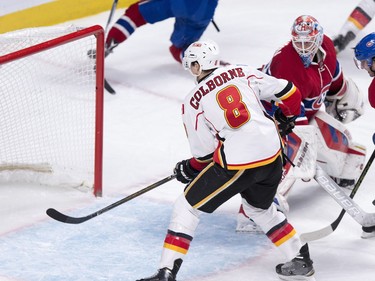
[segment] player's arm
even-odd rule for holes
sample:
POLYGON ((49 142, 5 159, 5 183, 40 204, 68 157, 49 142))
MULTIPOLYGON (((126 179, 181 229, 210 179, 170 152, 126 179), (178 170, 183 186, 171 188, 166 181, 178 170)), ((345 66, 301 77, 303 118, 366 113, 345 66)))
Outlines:
POLYGON ((176 165, 174 171, 176 177, 180 182, 188 184, 210 163, 212 162, 213 154, 216 147, 216 142, 215 137, 206 123, 203 115, 197 110, 186 110, 183 106, 183 119, 185 130, 193 157, 179 162, 176 165))
POLYGON ((294 127, 296 118, 300 115, 301 111, 301 101, 302 97, 300 92, 298 88, 291 82, 284 79, 278 79, 274 77, 270 76, 264 74, 263 78, 261 78, 260 89, 260 98, 270 102, 276 110, 273 113, 273 115, 278 122, 279 131, 282 136, 286 135, 292 132, 292 130, 294 127))

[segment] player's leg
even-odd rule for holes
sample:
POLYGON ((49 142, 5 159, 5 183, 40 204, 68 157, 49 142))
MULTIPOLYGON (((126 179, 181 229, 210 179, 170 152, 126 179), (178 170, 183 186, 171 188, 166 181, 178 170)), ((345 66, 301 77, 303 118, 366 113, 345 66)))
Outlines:
POLYGON ((155 275, 150 277, 138 280, 139 281, 175 281, 177 273, 188 250, 199 222, 199 217, 202 212, 206 212, 211 213, 224 202, 234 195, 238 189, 235 184, 228 185, 228 182, 235 182, 242 173, 241 171, 236 171, 232 173, 228 173, 218 165, 210 164, 198 175, 196 179, 187 186, 184 193, 175 202, 163 248, 159 269, 155 275), (217 192, 220 188, 221 192, 217 192))
MULTIPOLYGON (((295 127, 294 131, 287 136, 284 149, 285 155, 289 160, 285 161, 281 180, 279 184, 277 192, 274 199, 274 203, 278 210, 287 215, 289 209, 289 205, 287 201, 287 197, 294 184, 297 179, 301 179, 304 181, 308 181, 314 178, 316 168, 317 150, 317 145, 316 130, 314 126, 308 125, 300 125, 295 127)), ((237 224, 236 231, 243 232, 261 232, 261 230, 241 206, 237 218, 237 224)))
POLYGON ((108 35, 106 39, 106 55, 113 51, 113 49, 130 37, 136 30, 138 28, 148 23, 152 24, 166 19, 172 17, 173 15, 169 6, 169 0, 154 0, 152 1, 140 1, 135 3, 131 5, 126 9, 124 14, 119 18, 109 31, 108 35))
POLYGON ((314 272, 313 263, 310 257, 308 246, 307 244, 303 245, 295 229, 289 222, 283 213, 278 211, 275 205, 272 203, 282 174, 277 175, 277 171, 281 169, 281 160, 260 169, 250 169, 248 171, 252 178, 257 178, 257 181, 253 182, 249 188, 241 193, 243 200, 243 207, 245 211, 263 231, 271 241, 284 255, 287 258, 288 262, 280 264, 276 267, 277 274, 284 280, 311 280, 315 280, 313 276, 314 272))
POLYGON ((217 0, 198 1, 196 0, 190 2, 188 8, 178 5, 178 1, 171 3, 172 12, 176 18, 173 31, 170 40, 172 44, 169 49, 173 57, 176 61, 181 63, 183 55, 183 53, 188 46, 194 42, 198 41, 210 23, 214 15, 218 2, 217 0))
POLYGON ((340 30, 338 35, 334 39, 333 41, 337 52, 344 50, 352 40, 354 40, 357 34, 371 21, 375 14, 375 0, 361 0, 349 16, 340 30))

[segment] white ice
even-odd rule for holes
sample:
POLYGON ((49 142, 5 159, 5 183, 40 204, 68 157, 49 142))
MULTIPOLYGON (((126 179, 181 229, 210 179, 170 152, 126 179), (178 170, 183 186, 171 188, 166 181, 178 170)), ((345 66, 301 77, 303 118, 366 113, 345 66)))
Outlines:
MULTIPOLYGON (((25 281, 119 280, 128 281, 151 275, 156 271, 173 202, 183 189, 183 185, 173 180, 131 201, 80 225, 70 225, 57 222, 46 216, 45 211, 49 206, 73 216, 84 216, 104 207, 171 174, 176 161, 191 157, 180 117, 180 105, 183 98, 194 84, 192 77, 174 62, 168 51, 169 39, 173 26, 173 19, 140 28, 127 42, 119 46, 106 62, 106 77, 116 90, 118 95, 105 95, 104 170, 104 197, 96 198, 90 193, 74 189, 3 183, 0 189, 0 280, 25 281)), ((214 19, 222 31, 217 32, 211 24, 203 36, 218 42, 224 60, 234 63, 246 63, 257 67, 267 62, 277 48, 289 40, 290 25, 300 14, 311 14, 319 20, 328 35, 335 35, 358 1, 324 0, 306 1, 289 0, 279 1, 220 0, 214 19)), ((211 215, 204 215, 188 254, 178 276, 178 280, 225 281, 251 281, 278 280, 274 270, 275 265, 283 261, 283 257, 264 236, 235 233, 236 216, 240 199, 236 196, 211 215)), ((309 243, 316 270, 316 279, 322 281, 374 281, 375 239, 360 239, 361 227, 347 214, 336 231, 326 238, 309 243)), ((297 182, 289 197, 290 209, 289 219, 299 233, 315 230, 330 224, 342 210, 316 182, 297 182)), ((372 138, 374 131, 375 110, 366 103, 366 114, 347 126, 356 141, 367 146, 369 157, 374 149, 372 138)), ((375 167, 371 167, 354 199, 367 212, 375 212, 371 203, 375 196, 375 167)), ((352 59, 352 50, 349 48, 338 56, 346 75, 352 77, 366 96, 370 79, 366 73, 355 68, 352 59)), ((105 27, 109 12, 72 22, 83 27, 98 24, 105 27)), ((373 31, 374 23, 370 23, 359 37, 373 31)), ((124 11, 117 10, 115 20, 124 11)))

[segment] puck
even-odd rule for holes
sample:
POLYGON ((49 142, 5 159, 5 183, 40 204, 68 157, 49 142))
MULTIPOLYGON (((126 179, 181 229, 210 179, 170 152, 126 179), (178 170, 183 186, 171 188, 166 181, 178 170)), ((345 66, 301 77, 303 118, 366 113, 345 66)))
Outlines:
POLYGON ((375 200, 371 203, 374 205, 375 205, 375 200))

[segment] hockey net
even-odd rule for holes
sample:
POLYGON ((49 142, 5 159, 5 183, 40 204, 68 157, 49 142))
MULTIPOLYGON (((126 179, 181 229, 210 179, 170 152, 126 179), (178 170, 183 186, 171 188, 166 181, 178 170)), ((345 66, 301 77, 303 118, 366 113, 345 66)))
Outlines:
POLYGON ((0 184, 13 181, 30 182, 54 186, 92 187, 95 196, 101 196, 102 191, 103 87, 103 56, 104 34, 103 29, 99 26, 80 28, 73 26, 32 28, 7 33, 0 35, 0 112, 1 116, 0 127, 0 184), (87 51, 93 49, 97 51, 96 59, 88 58, 87 51))

